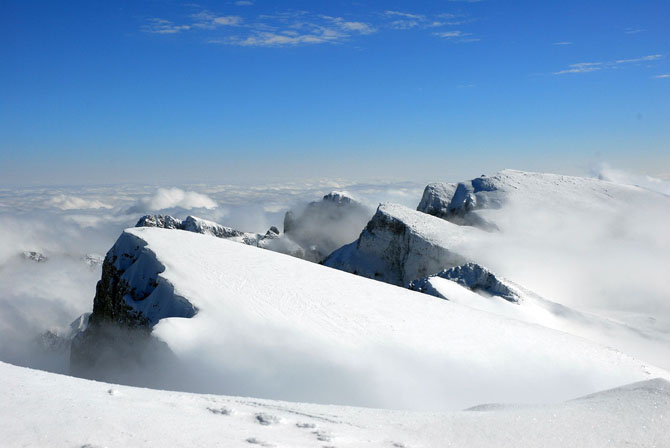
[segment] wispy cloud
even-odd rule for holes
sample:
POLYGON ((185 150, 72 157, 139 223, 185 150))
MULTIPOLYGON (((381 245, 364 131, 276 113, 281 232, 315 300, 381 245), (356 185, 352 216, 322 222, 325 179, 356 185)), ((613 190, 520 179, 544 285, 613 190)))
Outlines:
POLYGON ((554 42, 553 45, 559 46, 563 46, 572 45, 573 43, 574 42, 566 41, 560 41, 558 42, 554 42))
POLYGON ((571 73, 586 73, 595 71, 603 69, 603 63, 599 62, 583 62, 569 65, 569 68, 553 73, 556 75, 571 73))
POLYGON ((237 0, 239 1, 235 1, 235 5, 240 6, 251 6, 255 3, 253 1, 245 0, 237 0))
MULTIPOLYGON (((417 29, 432 30, 433 35, 454 42, 471 42, 479 40, 469 32, 444 28, 470 23, 472 19, 450 13, 443 13, 428 15, 396 10, 387 10, 371 16, 378 19, 373 22, 368 19, 331 16, 311 13, 307 11, 290 11, 261 14, 252 17, 218 14, 205 9, 188 15, 184 23, 178 23, 162 18, 151 18, 141 27, 144 32, 156 34, 175 34, 185 32, 211 32, 204 42, 215 44, 255 47, 274 47, 329 43, 340 43, 358 36, 369 35, 377 32, 381 29, 392 30, 404 30, 417 29)), ((242 0, 233 3, 245 7, 253 3, 242 0)))
POLYGON ((449 40, 453 42, 475 42, 481 39, 470 37, 472 33, 465 33, 459 30, 452 31, 434 32, 433 35, 449 40))
POLYGON ((149 33, 158 34, 174 34, 191 29, 191 25, 177 25, 170 21, 165 19, 157 18, 150 18, 147 23, 142 26, 142 31, 149 33))
POLYGON ((626 34, 636 34, 641 33, 645 31, 644 29, 641 29, 627 28, 625 31, 626 34))
POLYGON ((552 73, 555 75, 559 75, 575 73, 587 73, 596 71, 620 68, 621 66, 626 65, 639 64, 639 63, 655 61, 663 58, 665 55, 657 54, 628 59, 621 59, 613 61, 597 62, 583 62, 569 65, 568 68, 552 73))
POLYGON ((654 76, 654 78, 659 79, 670 78, 670 74, 662 74, 654 76))
POLYGON ((616 60, 615 63, 618 64, 625 64, 652 61, 660 59, 664 56, 660 54, 656 54, 654 55, 650 55, 642 57, 630 59, 626 59, 616 60))

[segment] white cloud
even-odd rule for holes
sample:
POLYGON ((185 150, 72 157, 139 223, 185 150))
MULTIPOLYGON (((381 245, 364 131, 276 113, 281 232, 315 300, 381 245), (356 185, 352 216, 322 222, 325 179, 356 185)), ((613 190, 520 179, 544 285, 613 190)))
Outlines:
POLYGON ((559 46, 563 46, 572 45, 573 43, 574 42, 566 41, 560 41, 558 42, 554 42, 553 45, 559 46))
POLYGON ((601 62, 582 62, 584 63, 571 64, 568 69, 566 69, 553 73, 556 75, 571 73, 586 73, 595 71, 603 69, 601 62))
POLYGON ((174 34, 191 29, 191 26, 187 25, 176 25, 172 22, 168 20, 160 18, 152 18, 142 27, 142 31, 149 33, 158 34, 174 34))
POLYGON ((670 74, 660 74, 662 75, 658 75, 654 76, 654 78, 661 79, 666 78, 670 78, 670 74))
POLYGON ((552 73, 555 75, 559 75, 573 73, 585 73, 608 69, 613 69, 623 65, 655 61, 663 58, 664 56, 660 54, 655 54, 636 58, 628 59, 621 59, 613 61, 601 62, 585 62, 569 65, 567 69, 562 70, 552 73))
POLYGON ((207 11, 201 11, 201 12, 190 15, 196 21, 191 25, 196 28, 207 29, 216 29, 217 27, 234 26, 239 26, 243 21, 242 17, 231 15, 223 15, 219 16, 207 11))
MULTIPOLYGON (((315 14, 305 11, 276 12, 272 14, 259 14, 254 19, 233 15, 222 15, 206 10, 201 10, 190 15, 188 23, 178 24, 164 18, 152 18, 142 27, 143 31, 158 34, 174 34, 188 31, 205 30, 218 33, 205 39, 206 43, 254 47, 273 47, 344 42, 356 36, 369 35, 377 32, 379 28, 399 30, 420 29, 433 29, 470 23, 471 19, 450 20, 460 16, 449 13, 443 13, 430 16, 414 13, 392 10, 387 10, 376 16, 383 20, 376 24, 364 20, 315 14)), ((480 39, 462 37, 472 35, 461 31, 445 31, 436 35, 449 39, 458 39, 458 42, 472 42, 480 39)), ((243 0, 234 3, 242 6, 254 4, 243 0)))
POLYGON ((622 184, 638 186, 665 194, 670 196, 670 181, 661 179, 647 175, 643 175, 631 173, 618 169, 612 167, 604 162, 592 168, 592 174, 600 179, 622 184))
POLYGON ((75 210, 109 208, 113 207, 96 199, 89 200, 74 196, 70 196, 62 194, 52 197, 48 202, 49 205, 64 210, 75 210))
POLYGON ((639 63, 640 62, 652 61, 660 59, 664 56, 660 54, 656 54, 654 55, 650 55, 638 58, 628 59, 616 60, 615 63, 618 64, 639 63))
POLYGON ((387 16, 396 16, 405 18, 410 19, 421 20, 425 20, 425 16, 420 14, 416 14, 397 11, 389 10, 388 10, 383 13, 387 16))
POLYGON ((439 32, 433 33, 434 35, 445 38, 450 38, 461 37, 469 35, 469 33, 464 33, 460 31, 447 31, 445 32, 439 32))
POLYGON ((128 211, 134 213, 141 213, 151 211, 156 211, 174 208, 179 208, 187 210, 198 208, 213 209, 217 207, 217 203, 206 195, 191 191, 187 191, 177 188, 159 188, 153 196, 141 199, 128 211))
POLYGON ((235 5, 240 6, 251 6, 255 3, 253 1, 245 0, 239 0, 235 2, 235 5))

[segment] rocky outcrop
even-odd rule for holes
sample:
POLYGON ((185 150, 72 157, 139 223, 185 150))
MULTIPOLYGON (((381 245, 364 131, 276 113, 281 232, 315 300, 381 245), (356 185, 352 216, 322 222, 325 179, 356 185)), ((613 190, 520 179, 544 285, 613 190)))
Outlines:
POLYGON ((46 262, 48 259, 48 257, 41 253, 36 251, 23 251, 21 255, 24 259, 29 260, 40 263, 42 262, 46 262))
POLYGON ((85 329, 76 333, 72 340, 70 359, 72 373, 78 376, 90 377, 87 373, 101 364, 116 358, 121 350, 129 356, 132 351, 128 345, 131 340, 141 341, 141 346, 154 345, 158 342, 147 342, 152 327, 162 318, 175 317, 193 317, 198 310, 187 300, 176 294, 170 282, 160 276, 165 267, 159 262, 143 240, 125 231, 107 254, 103 263, 101 280, 97 283, 93 309, 85 329), (118 341, 118 335, 123 335, 125 339, 121 345, 118 341))
POLYGON ((183 221, 168 215, 145 215, 139 219, 135 227, 153 227, 182 230, 187 231, 214 236, 218 238, 228 239, 245 244, 291 254, 290 249, 299 250, 289 244, 277 245, 269 241, 279 238, 279 232, 277 228, 273 226, 264 234, 259 234, 239 231, 219 224, 214 222, 191 216, 189 216, 183 221))
POLYGON ((457 283, 464 287, 482 295, 499 297, 511 302, 518 302, 519 298, 519 294, 515 291, 514 287, 499 278, 489 270, 478 264, 474 263, 465 263, 467 264, 446 269, 432 276, 412 281, 409 286, 410 289, 448 299, 434 289, 430 283, 431 277, 440 277, 457 283))
POLYGON ((331 252, 356 239, 362 229, 368 221, 373 213, 372 209, 343 192, 334 191, 326 195, 319 201, 310 202, 301 212, 288 211, 284 218, 284 234, 301 247, 304 254, 303 258, 316 262, 321 262, 331 252))
POLYGON ((431 275, 444 269, 464 263, 466 260, 453 249, 452 245, 460 241, 476 229, 464 228, 442 220, 410 209, 399 204, 381 204, 356 241, 335 251, 324 261, 324 265, 366 277, 375 279, 398 285, 406 286, 410 281, 431 275))
POLYGON ((433 183, 426 186, 417 210, 449 221, 459 225, 474 226, 490 231, 497 229, 496 225, 486 220, 478 214, 477 210, 488 208, 499 208, 502 202, 499 193, 499 183, 497 178, 483 176, 472 180, 455 184, 439 183, 433 183))

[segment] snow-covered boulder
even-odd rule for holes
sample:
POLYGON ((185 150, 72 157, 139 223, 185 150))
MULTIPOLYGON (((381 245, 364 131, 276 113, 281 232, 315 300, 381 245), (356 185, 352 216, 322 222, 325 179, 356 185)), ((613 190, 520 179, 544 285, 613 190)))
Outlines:
POLYGON ((356 239, 361 230, 373 214, 373 210, 344 192, 334 191, 324 196, 320 201, 310 202, 301 212, 288 211, 284 218, 284 234, 302 248, 304 254, 303 258, 320 263, 329 254, 340 247, 356 239))
POLYGON ((397 285, 406 285, 411 281, 437 273, 447 268, 459 265, 466 261, 464 257, 453 250, 452 245, 466 239, 479 230, 456 225, 397 204, 386 203, 380 205, 372 218, 367 224, 357 240, 333 252, 323 263, 327 266, 397 285))

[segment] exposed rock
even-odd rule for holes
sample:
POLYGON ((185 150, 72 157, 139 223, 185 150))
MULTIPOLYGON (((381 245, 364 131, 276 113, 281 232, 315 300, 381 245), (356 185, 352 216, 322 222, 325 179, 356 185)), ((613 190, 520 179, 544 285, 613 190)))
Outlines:
POLYGON ((45 255, 39 252, 35 251, 23 251, 22 255, 24 259, 29 260, 36 262, 46 262, 48 259, 45 255))
POLYGON ((321 262, 331 252, 356 239, 360 232, 372 215, 372 210, 368 207, 345 193, 335 191, 326 195, 319 201, 310 202, 300 214, 289 210, 284 216, 284 234, 301 247, 304 253, 303 258, 316 262, 321 262))
POLYGON ((425 189, 417 210, 449 221, 459 225, 475 226, 487 230, 497 230, 497 226, 481 217, 476 211, 485 208, 499 208, 502 202, 501 197, 498 193, 499 187, 499 179, 495 177, 490 178, 482 175, 482 177, 456 184, 434 183, 427 185, 425 189))
POLYGON ((92 268, 96 266, 102 265, 104 261, 104 257, 99 256, 94 254, 86 254, 83 259, 86 264, 92 268))
POLYGON ((70 324, 66 331, 54 329, 48 330, 39 335, 37 339, 38 345, 45 351, 64 351, 69 350, 71 342, 75 337, 86 329, 88 325, 88 321, 91 313, 85 313, 81 315, 70 324))
MULTIPOLYGON (((72 340, 71 351, 71 373, 80 376, 88 376, 86 372, 103 362, 112 362, 108 359, 101 360, 101 345, 109 348, 105 356, 112 358, 121 350, 128 354, 133 350, 129 347, 119 347, 115 336, 135 334, 134 339, 142 339, 141 346, 155 345, 145 340, 149 336, 151 328, 162 318, 171 317, 193 317, 197 311, 193 305, 182 297, 175 294, 173 286, 159 274, 164 271, 164 266, 157 261, 153 253, 147 249, 144 241, 124 231, 107 254, 103 263, 101 280, 97 283, 92 312, 84 331, 78 331, 72 340)), ((130 340, 121 345, 126 345, 130 340)))
POLYGON ((431 277, 438 277, 453 281, 477 293, 490 296, 498 296, 510 302, 518 302, 519 296, 512 286, 501 280, 497 276, 487 269, 476 263, 465 263, 467 264, 446 269, 432 276, 416 280, 410 283, 409 288, 417 291, 424 292, 444 298, 444 297, 432 288, 429 281, 431 277))
POLYGON ((381 204, 374 215, 356 241, 341 248, 331 254, 323 263, 327 266, 375 279, 398 285, 407 285, 410 281, 431 275, 446 268, 462 264, 467 261, 450 247, 467 234, 478 230, 458 226, 429 215, 424 214, 396 204, 381 204))

